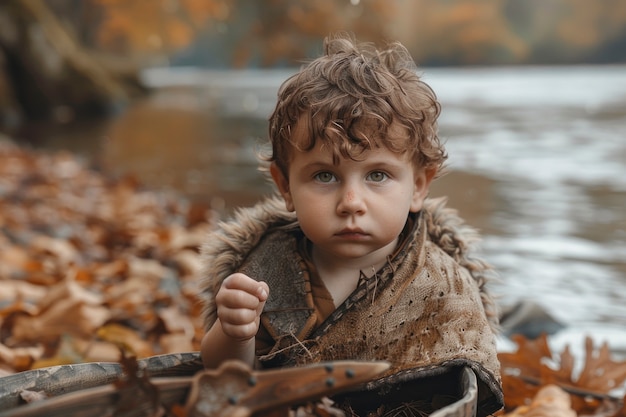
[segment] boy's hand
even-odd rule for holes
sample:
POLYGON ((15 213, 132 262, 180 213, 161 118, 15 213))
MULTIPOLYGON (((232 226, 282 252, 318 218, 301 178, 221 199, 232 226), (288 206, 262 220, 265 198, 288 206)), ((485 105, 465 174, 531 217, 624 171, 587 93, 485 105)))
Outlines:
POLYGON ((217 309, 217 315, 220 321, 223 332, 228 336, 234 339, 244 341, 255 337, 259 327, 260 317, 264 306, 269 294, 269 286, 264 282, 260 282, 253 279, 242 273, 236 273, 227 277, 223 282, 215 298, 217 309))

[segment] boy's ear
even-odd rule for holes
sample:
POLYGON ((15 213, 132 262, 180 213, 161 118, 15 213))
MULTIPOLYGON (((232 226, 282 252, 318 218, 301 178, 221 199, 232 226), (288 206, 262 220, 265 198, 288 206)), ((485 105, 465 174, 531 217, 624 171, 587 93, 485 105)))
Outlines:
POLYGON ((428 195, 431 183, 435 176, 437 172, 437 168, 425 168, 417 172, 415 176, 415 180, 413 196, 410 208, 410 211, 414 213, 418 212, 422 209, 424 201, 428 195))
POLYGON ((295 208, 293 204, 293 200, 290 191, 288 178, 286 178, 282 171, 273 161, 270 165, 270 172, 274 182, 275 183, 285 202, 286 209, 291 212, 295 211, 295 208))

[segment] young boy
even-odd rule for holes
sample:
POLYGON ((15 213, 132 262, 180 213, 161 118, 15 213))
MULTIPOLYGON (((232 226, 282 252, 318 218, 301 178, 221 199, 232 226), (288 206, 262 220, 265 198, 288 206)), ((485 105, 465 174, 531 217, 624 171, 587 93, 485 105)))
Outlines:
MULTIPOLYGON (((368 385, 365 405, 371 409, 391 402, 390 392, 406 403, 418 398, 432 412, 439 397, 450 394, 462 367, 470 367, 479 378, 478 414, 491 414, 503 405, 494 334, 498 325, 494 302, 485 287, 491 268, 468 254, 468 245, 477 237, 441 200, 427 200, 429 186, 448 158, 436 132, 440 106, 432 89, 420 79, 414 62, 403 45, 395 43, 380 51, 369 44, 357 44, 351 37, 339 36, 325 39, 325 54, 302 68, 281 86, 275 111, 270 118, 269 134, 272 146, 269 170, 281 196, 270 197, 251 208, 239 210, 232 221, 221 224, 202 248, 205 272, 201 286, 208 332, 201 343, 204 366, 211 369, 228 359, 239 359, 255 367, 289 366, 331 360, 388 360, 393 366, 382 378, 368 385)), ((356 399, 349 407, 359 407, 356 399)))

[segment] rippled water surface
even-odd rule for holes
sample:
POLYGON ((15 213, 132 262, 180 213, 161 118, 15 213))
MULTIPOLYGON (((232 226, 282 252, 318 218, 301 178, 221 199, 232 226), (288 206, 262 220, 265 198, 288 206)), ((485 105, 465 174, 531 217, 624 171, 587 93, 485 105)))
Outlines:
MULTIPOLYGON (((449 153, 449 174, 436 181, 432 196, 446 195, 467 221, 482 231, 484 256, 500 271, 501 281, 493 287, 504 304, 531 298, 561 322, 580 333, 588 331, 607 338, 612 345, 626 350, 626 66, 591 67, 423 69, 424 78, 434 89, 442 102, 441 131, 449 153)), ((272 109, 277 88, 291 71, 212 72, 181 68, 174 70, 153 70, 145 73, 146 80, 160 89, 115 119, 98 126, 79 129, 76 134, 92 136, 77 146, 68 132, 48 137, 44 146, 73 148, 95 158, 115 172, 133 172, 150 186, 175 188, 196 199, 204 199, 226 211, 234 206, 251 204, 270 189, 256 167, 255 152, 266 136, 266 120, 272 109)))

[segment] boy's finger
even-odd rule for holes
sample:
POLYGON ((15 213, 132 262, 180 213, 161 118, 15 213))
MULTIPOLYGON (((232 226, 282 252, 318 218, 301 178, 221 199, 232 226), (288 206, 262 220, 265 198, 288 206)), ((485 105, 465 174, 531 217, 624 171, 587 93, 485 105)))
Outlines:
POLYGON ((242 273, 235 273, 226 278, 222 284, 226 289, 234 289, 243 291, 255 296, 261 301, 266 300, 269 293, 269 288, 265 282, 260 282, 253 279, 242 273))
POLYGON ((257 292, 256 294, 259 300, 259 301, 264 302, 266 301, 269 295, 269 287, 266 282, 260 281, 261 282, 257 282, 258 286, 257 292))
POLYGON ((242 290, 236 289, 223 288, 216 296, 216 305, 232 309, 245 309, 256 310, 260 301, 257 294, 247 292, 242 290))
POLYGON ((259 316, 263 311, 266 302, 269 296, 269 287, 266 283, 261 281, 260 283, 259 281, 259 290, 258 294, 259 304, 257 307, 256 311, 259 316))
POLYGON ((254 323, 256 316, 256 311, 252 309, 236 309, 222 308, 219 312, 219 316, 222 324, 227 323, 231 325, 245 325, 249 323, 254 323))

